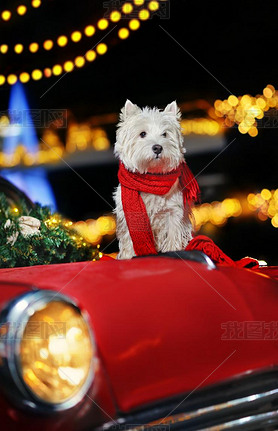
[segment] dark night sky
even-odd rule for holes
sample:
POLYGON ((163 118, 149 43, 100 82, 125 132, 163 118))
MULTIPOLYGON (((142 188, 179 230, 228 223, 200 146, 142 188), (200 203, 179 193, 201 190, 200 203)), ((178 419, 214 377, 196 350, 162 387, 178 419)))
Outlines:
MULTIPOLYGON (((141 106, 149 104, 161 107, 174 100, 181 102, 202 98, 212 103, 217 98, 227 98, 231 92, 237 95, 261 93, 266 84, 277 86, 278 65, 276 49, 277 39, 277 2, 273 0, 264 3, 257 1, 214 2, 186 0, 170 0, 170 11, 167 20, 156 17, 145 23, 125 41, 118 41, 117 31, 126 21, 121 21, 105 40, 109 48, 107 54, 81 69, 68 74, 58 81, 57 76, 37 82, 31 81, 25 86, 33 108, 67 108, 79 119, 83 120, 93 115, 119 111, 127 98, 141 106), (40 96, 55 84, 43 97, 40 96)), ((227 172, 230 182, 225 192, 214 197, 219 200, 236 191, 255 191, 265 187, 277 187, 277 129, 260 129, 258 137, 254 139, 240 133, 234 129, 227 135, 227 142, 236 137, 236 143, 208 168, 208 173, 227 172)), ((41 8, 29 12, 24 18, 16 17, 7 23, 0 23, 0 37, 3 43, 7 40, 10 44, 21 42, 25 44, 55 37, 60 34, 69 34, 76 29, 81 29, 103 17, 106 10, 103 1, 95 0, 85 1, 43 0, 41 8)), ((61 211, 75 219, 98 215, 111 210, 67 169, 50 175, 61 211)), ((35 54, 1 56, 1 73, 41 68, 70 59, 84 53, 101 39, 107 32, 99 32, 91 39, 83 38, 79 44, 70 43, 65 49, 57 48, 48 53, 42 50, 35 54)), ((235 229, 231 229, 231 224, 219 234, 220 245, 233 256, 237 257, 246 254, 260 255, 260 245, 266 235, 270 251, 277 242, 277 230, 265 224, 240 226, 233 221, 235 229), (245 238, 244 244, 237 241, 229 249, 229 241, 236 235, 245 238), (258 240, 254 236, 255 229, 258 234, 258 240), (225 242, 222 235, 227 235, 225 242)), ((117 183, 116 164, 87 169, 80 168, 79 174, 112 203, 112 192, 117 183)), ((199 171, 213 156, 193 157, 189 162, 194 173, 199 171)), ((0 91, 0 110, 7 109, 9 86, 1 86, 0 91)), ((6 0, 1 3, 5 7, 20 4, 6 0)), ((270 254, 265 251, 259 257, 266 257, 270 254)))
MULTIPOLYGON (((170 0, 169 19, 154 18, 145 24, 126 41, 118 42, 117 33, 120 23, 105 40, 111 47, 106 55, 82 69, 67 75, 42 98, 39 97, 58 79, 52 78, 26 84, 33 102, 42 108, 59 106, 72 109, 76 114, 82 117, 101 112, 118 111, 127 97, 142 105, 149 104, 163 105, 173 98, 182 101, 200 97, 209 99, 224 98, 229 95, 226 89, 236 94, 248 93, 257 94, 269 83, 276 83, 277 67, 275 48, 276 32, 274 19, 277 14, 277 2, 271 1, 267 2, 265 8, 262 2, 245 0, 244 2, 198 2, 190 0, 170 0), (177 42, 164 32, 161 25, 177 42), (216 77, 214 79, 204 68, 216 77)), ((106 11, 101 0, 84 1, 44 0, 40 9, 31 11, 23 17, 16 17, 9 22, 1 24, 0 35, 3 41, 28 43, 37 40, 42 40, 83 27, 103 16, 106 11)), ((70 43, 66 49, 57 48, 48 53, 42 50, 41 54, 17 55, 13 54, 2 56, 2 70, 6 72, 23 69, 23 64, 26 69, 54 64, 84 52, 101 38, 105 33, 97 32, 93 38, 84 40, 78 44, 70 43)), ((7 104, 8 87, 1 87, 1 104, 7 104)), ((8 1, 9 6, 18 3, 8 1)))

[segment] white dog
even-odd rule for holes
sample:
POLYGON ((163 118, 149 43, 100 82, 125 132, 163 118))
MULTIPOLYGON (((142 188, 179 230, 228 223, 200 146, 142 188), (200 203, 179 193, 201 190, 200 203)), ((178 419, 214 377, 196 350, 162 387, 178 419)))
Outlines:
POLYGON ((121 112, 117 132, 115 148, 115 154, 120 160, 120 166, 119 175, 120 183, 114 194, 114 198, 116 205, 115 212, 117 220, 117 237, 119 241, 119 252, 118 259, 129 259, 136 255, 151 254, 158 252, 176 251, 184 249, 192 238, 192 225, 189 218, 190 214, 190 205, 186 204, 184 194, 186 187, 194 187, 197 194, 197 184, 191 173, 190 181, 185 184, 181 184, 179 169, 187 168, 184 159, 185 150, 180 125, 180 112, 176 102, 172 102, 162 111, 146 107, 142 109, 127 100, 125 105, 121 112), (149 190, 153 190, 153 184, 160 186, 162 180, 163 193, 149 190), (147 182, 145 186, 149 192, 142 191, 141 182, 147 182), (164 187, 168 188, 166 193, 164 187))

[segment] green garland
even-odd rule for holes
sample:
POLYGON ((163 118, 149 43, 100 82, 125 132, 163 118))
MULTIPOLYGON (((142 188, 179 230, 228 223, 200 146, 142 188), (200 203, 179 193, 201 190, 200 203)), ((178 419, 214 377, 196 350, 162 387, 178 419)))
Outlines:
POLYGON ((64 222, 59 215, 53 215, 49 208, 36 204, 33 209, 28 209, 23 201, 16 208, 12 208, 9 204, 4 194, 0 192, 0 268, 4 268, 20 266, 28 266, 94 260, 99 260, 99 250, 95 248, 84 240, 78 233, 68 226, 71 223, 64 222), (36 218, 41 222, 39 234, 25 237, 21 234, 19 223, 20 216, 28 216, 36 218), (18 234, 16 241, 12 244, 9 240, 10 236, 18 234), (5 227, 6 220, 10 220, 9 227, 5 227), (54 219, 55 223, 50 221, 54 219))

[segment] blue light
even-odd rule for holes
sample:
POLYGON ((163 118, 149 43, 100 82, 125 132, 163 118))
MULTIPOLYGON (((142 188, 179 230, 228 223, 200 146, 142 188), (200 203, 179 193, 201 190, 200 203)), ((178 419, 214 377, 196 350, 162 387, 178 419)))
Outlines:
MULTIPOLYGON (((24 145, 28 152, 35 154, 38 150, 38 139, 31 113, 25 93, 23 85, 18 81, 14 86, 11 87, 11 92, 9 104, 9 114, 11 125, 17 128, 17 133, 9 136, 5 136, 3 146, 4 152, 9 155, 13 154, 18 145, 24 145)), ((11 182, 24 192, 25 192, 30 199, 43 205, 50 205, 53 210, 57 209, 54 194, 47 178, 46 170, 39 166, 38 168, 24 169, 19 168, 2 170, 1 175, 11 182)))

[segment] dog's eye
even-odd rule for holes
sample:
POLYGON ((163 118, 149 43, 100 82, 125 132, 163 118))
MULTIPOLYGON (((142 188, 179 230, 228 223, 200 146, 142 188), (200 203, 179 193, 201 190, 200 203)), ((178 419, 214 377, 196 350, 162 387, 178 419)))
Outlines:
POLYGON ((167 132, 165 132, 161 135, 166 138, 167 136, 167 132))
POLYGON ((146 132, 141 132, 140 135, 141 138, 144 138, 146 136, 146 132))

